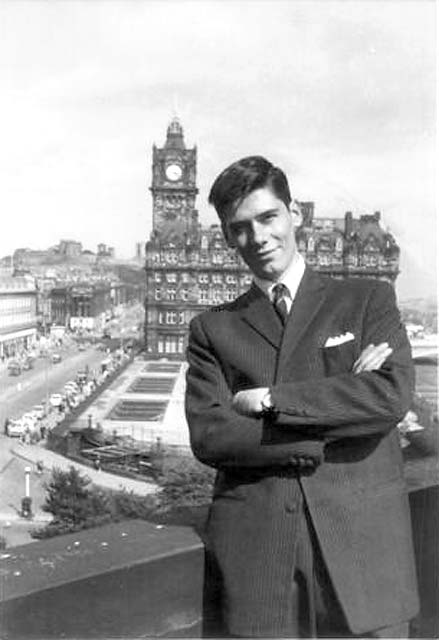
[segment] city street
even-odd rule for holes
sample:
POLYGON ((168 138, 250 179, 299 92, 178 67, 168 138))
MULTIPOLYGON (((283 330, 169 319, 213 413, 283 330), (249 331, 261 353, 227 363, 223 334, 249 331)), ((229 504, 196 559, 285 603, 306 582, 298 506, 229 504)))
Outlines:
POLYGON ((98 350, 91 345, 85 352, 79 352, 76 346, 68 351, 59 350, 64 359, 58 364, 52 364, 48 358, 37 358, 34 363, 34 368, 23 372, 18 376, 9 376, 7 370, 2 369, 0 373, 0 418, 2 427, 6 418, 17 418, 26 411, 30 410, 33 405, 43 403, 50 394, 61 391, 64 384, 75 377, 77 371, 84 368, 88 365, 91 371, 96 370, 105 356, 104 352, 98 350))
POLYGON ((50 478, 50 472, 44 472, 39 476, 33 466, 31 469, 30 479, 32 506, 35 516, 33 523, 19 517, 21 501, 25 491, 25 468, 29 465, 26 461, 12 454, 11 447, 19 447, 18 438, 9 438, 3 434, 3 425, 6 417, 18 417, 32 408, 33 405, 43 403, 47 395, 61 390, 64 384, 75 377, 76 371, 88 365, 91 370, 97 369, 106 354, 92 346, 81 353, 75 345, 66 350, 59 350, 63 358, 59 364, 53 364, 47 359, 39 358, 35 360, 34 368, 16 377, 9 376, 7 370, 3 368, 0 372, 0 418, 2 427, 0 437, 0 534, 6 538, 8 546, 32 542, 28 529, 43 525, 43 519, 48 517, 40 510, 45 497, 44 482, 50 478))

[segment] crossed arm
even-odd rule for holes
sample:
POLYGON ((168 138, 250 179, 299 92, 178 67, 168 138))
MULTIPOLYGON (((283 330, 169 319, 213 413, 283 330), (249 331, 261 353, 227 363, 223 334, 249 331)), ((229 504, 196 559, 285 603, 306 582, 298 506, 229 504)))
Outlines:
POLYGON ((352 437, 385 433, 394 427, 408 409, 413 385, 413 370, 409 345, 403 328, 400 323, 392 289, 383 287, 369 304, 369 316, 366 320, 363 341, 365 347, 351 372, 296 383, 285 382, 271 387, 273 402, 278 410, 275 428, 286 436, 279 441, 266 439, 266 424, 260 412, 261 395, 267 392, 266 388, 253 389, 233 396, 201 322, 197 317, 192 324, 188 352, 189 367, 187 376, 186 411, 194 454, 202 461, 213 466, 259 467, 291 464, 292 460, 302 456, 322 456, 325 439, 352 437))
MULTIPOLYGON (((238 392, 233 396, 232 405, 236 412, 242 415, 251 416, 261 415, 268 404, 274 406, 271 392, 269 387, 258 387, 251 389, 245 390, 238 392)), ((359 357, 355 362, 352 369, 352 374, 357 375, 363 372, 378 370, 393 351, 387 342, 383 342, 378 345, 370 344, 362 351, 359 357)))

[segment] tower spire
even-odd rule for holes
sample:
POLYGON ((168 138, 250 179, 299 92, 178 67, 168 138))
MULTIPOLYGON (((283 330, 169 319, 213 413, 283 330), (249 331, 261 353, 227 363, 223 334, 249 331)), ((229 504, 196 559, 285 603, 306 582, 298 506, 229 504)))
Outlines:
POLYGON ((177 116, 174 116, 171 121, 168 127, 167 132, 167 136, 165 146, 167 148, 183 149, 185 148, 183 128, 177 116))

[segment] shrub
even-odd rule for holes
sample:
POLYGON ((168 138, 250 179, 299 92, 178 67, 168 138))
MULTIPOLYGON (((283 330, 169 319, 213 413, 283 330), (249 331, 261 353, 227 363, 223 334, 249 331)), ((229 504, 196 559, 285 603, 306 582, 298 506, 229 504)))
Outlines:
POLYGON ((187 456, 167 456, 164 460, 162 472, 158 480, 161 489, 159 495, 159 507, 162 511, 177 507, 200 506, 210 503, 212 492, 215 471, 199 462, 195 458, 187 456))
POLYGON ((111 493, 112 513, 114 520, 139 518, 147 520, 153 516, 157 508, 157 498, 155 494, 144 496, 140 496, 131 492, 123 491, 111 493))

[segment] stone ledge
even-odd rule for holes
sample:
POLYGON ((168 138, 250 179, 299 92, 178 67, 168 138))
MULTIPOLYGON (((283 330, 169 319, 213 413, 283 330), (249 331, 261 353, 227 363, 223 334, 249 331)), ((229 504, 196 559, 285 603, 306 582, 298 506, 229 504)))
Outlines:
POLYGON ((170 635, 185 635, 185 629, 191 629, 192 636, 201 624, 204 564, 204 548, 198 536, 189 528, 158 525, 142 521, 126 521, 121 523, 109 525, 9 549, 2 554, 0 562, 2 589, 0 604, 0 634, 2 638, 118 638, 156 637, 170 635))

